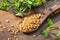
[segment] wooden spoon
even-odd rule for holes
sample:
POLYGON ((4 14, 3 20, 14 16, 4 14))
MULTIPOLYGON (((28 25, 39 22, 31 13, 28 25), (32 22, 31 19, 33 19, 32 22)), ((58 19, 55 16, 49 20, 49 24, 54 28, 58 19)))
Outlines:
POLYGON ((35 14, 28 17, 25 17, 23 21, 19 26, 20 31, 24 32, 25 33, 33 32, 34 31, 38 29, 38 28, 44 21, 48 16, 57 10, 60 9, 60 3, 55 4, 53 7, 49 8, 51 9, 45 10, 42 14, 40 18, 40 14, 35 14), (38 20, 38 18, 39 18, 39 19, 38 20), (38 21, 39 20, 41 21, 38 21), (31 22, 30 23, 30 21, 31 21, 31 22), (37 23, 36 24, 36 22, 37 22, 37 23))
POLYGON ((41 21, 41 25, 43 23, 46 18, 54 12, 59 9, 60 11, 60 3, 58 3, 56 4, 49 9, 44 11, 42 15, 41 21))

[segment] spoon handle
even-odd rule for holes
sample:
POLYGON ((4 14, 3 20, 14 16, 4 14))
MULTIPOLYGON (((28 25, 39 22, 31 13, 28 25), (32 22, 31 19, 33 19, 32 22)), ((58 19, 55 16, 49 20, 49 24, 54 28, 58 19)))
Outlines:
POLYGON ((45 19, 51 14, 57 10, 60 9, 60 3, 58 3, 56 4, 49 9, 45 10, 42 15, 41 21, 41 25, 45 19))

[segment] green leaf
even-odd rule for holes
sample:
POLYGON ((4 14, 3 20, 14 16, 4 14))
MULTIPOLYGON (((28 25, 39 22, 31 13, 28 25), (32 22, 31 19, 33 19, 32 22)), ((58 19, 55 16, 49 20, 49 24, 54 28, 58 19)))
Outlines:
POLYGON ((45 1, 47 0, 42 0, 43 3, 47 2, 45 1))
POLYGON ((15 3, 14 5, 14 9, 18 11, 19 11, 20 7, 19 9, 20 4, 19 3, 15 3))
POLYGON ((22 7, 21 7, 19 11, 20 12, 15 15, 18 16, 23 17, 24 15, 24 11, 27 9, 22 7))
POLYGON ((23 17, 24 15, 25 14, 20 12, 15 15, 18 16, 23 17))
POLYGON ((49 25, 53 25, 53 23, 51 19, 49 17, 47 20, 49 25))
POLYGON ((16 9, 19 13, 16 15, 23 16, 25 10, 28 9, 32 10, 33 8, 37 6, 42 5, 43 2, 44 4, 46 0, 12 0, 12 2, 9 2, 9 0, 2 0, 4 1, 0 3, 0 9, 7 10, 9 10, 11 6, 9 5, 12 5, 15 11, 16 9), (21 8, 22 10, 20 10, 21 8), (23 8, 24 9, 22 9, 22 8, 23 8))
POLYGON ((7 10, 11 9, 9 8, 10 4, 8 0, 2 0, 4 1, 0 3, 0 9, 7 10))
POLYGON ((49 36, 47 31, 43 30, 42 33, 43 36, 44 34, 44 37, 48 38, 48 36, 49 36))
POLYGON ((58 36, 56 37, 60 39, 60 30, 56 36, 58 36))
POLYGON ((42 35, 45 35, 43 36, 47 38, 48 37, 48 33, 51 29, 53 24, 52 20, 49 18, 46 20, 48 21, 48 25, 46 29, 42 30, 41 34, 42 32, 42 35))

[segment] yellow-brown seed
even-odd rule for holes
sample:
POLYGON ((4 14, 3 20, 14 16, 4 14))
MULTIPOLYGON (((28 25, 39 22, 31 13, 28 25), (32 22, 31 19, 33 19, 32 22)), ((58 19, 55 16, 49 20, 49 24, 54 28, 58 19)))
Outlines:
POLYGON ((12 29, 8 29, 8 32, 12 31, 10 30, 12 29))
POLYGON ((36 37, 36 35, 33 35, 33 37, 36 37))
POLYGON ((11 34, 15 34, 15 31, 13 30, 11 30, 11 34))
POLYGON ((1 25, 0 25, 1 28, 3 26, 1 25))
POLYGON ((8 38, 8 40, 13 40, 10 38, 8 38))
POLYGON ((14 36, 14 38, 17 38, 17 36, 14 36))
POLYGON ((6 29, 6 27, 3 27, 3 29, 6 29))
POLYGON ((3 32, 2 28, 1 30, 0 28, 0 32, 3 32))
POLYGON ((16 35, 18 34, 19 30, 17 30, 13 33, 16 35))
POLYGON ((9 23, 11 21, 7 20, 6 19, 6 23, 9 23))
POLYGON ((15 38, 15 40, 20 40, 17 38, 15 38))
POLYGON ((17 32, 15 30, 14 34, 17 35, 17 32))
POLYGON ((17 28, 16 32, 18 33, 19 31, 17 28))
POLYGON ((14 25, 11 25, 11 27, 14 27, 14 25))

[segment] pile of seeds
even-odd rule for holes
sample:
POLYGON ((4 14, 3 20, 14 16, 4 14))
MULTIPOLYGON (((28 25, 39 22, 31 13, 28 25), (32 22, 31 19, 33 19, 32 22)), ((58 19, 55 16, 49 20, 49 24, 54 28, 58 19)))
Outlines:
POLYGON ((40 22, 41 14, 36 14, 32 15, 28 17, 24 18, 23 22, 19 25, 20 32, 21 31, 26 33, 31 32, 37 30, 40 24, 40 22))

